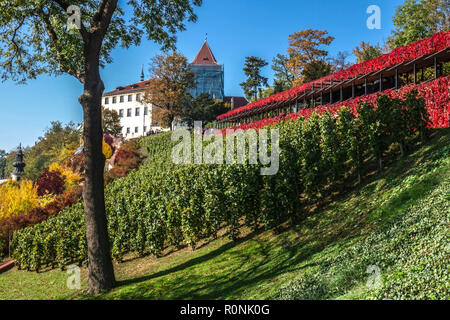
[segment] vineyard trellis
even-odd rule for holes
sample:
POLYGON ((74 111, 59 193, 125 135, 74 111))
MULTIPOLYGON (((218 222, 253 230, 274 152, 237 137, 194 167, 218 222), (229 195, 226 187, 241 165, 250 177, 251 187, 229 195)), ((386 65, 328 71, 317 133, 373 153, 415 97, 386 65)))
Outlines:
MULTIPOLYGON (((217 236, 218 230, 225 227, 233 241, 238 239, 240 223, 244 221, 251 229, 272 228, 290 219, 298 224, 305 201, 313 202, 323 197, 326 185, 333 187, 341 185, 344 178, 364 171, 364 158, 371 156, 383 157, 387 145, 401 141, 406 144, 417 136, 416 128, 425 128, 428 124, 425 100, 414 90, 400 101, 388 96, 379 97, 375 105, 366 103, 357 108, 361 114, 358 118, 346 107, 339 109, 337 119, 335 113, 314 114, 307 119, 300 117, 295 120, 279 122, 267 127, 280 129, 280 169, 277 175, 260 176, 260 165, 198 165, 192 164, 176 165, 171 162, 171 152, 174 145, 169 132, 140 140, 140 144, 147 149, 149 157, 138 170, 131 172, 126 178, 118 179, 107 186, 105 192, 107 218, 112 257, 121 262, 127 253, 134 252, 140 256, 151 255, 160 256, 167 245, 178 247, 185 243, 193 248, 203 239, 217 236), (404 130, 396 130, 399 123, 404 130)), ((79 203, 40 224, 26 228, 15 233, 12 242, 12 255, 20 268, 38 271, 45 268, 54 268, 76 263, 80 265, 86 263, 87 253, 83 208, 79 203)))

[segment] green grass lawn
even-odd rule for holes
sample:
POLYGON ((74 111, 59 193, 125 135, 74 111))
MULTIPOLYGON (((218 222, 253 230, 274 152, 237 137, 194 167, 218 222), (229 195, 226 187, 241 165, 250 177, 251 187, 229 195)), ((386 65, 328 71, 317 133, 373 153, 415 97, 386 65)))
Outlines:
MULTIPOLYGON (((309 298, 346 299, 377 298, 450 298, 448 268, 449 262, 450 176, 450 129, 444 129, 435 134, 431 141, 407 157, 388 166, 384 173, 362 187, 340 197, 308 217, 296 227, 284 226, 284 231, 276 233, 272 230, 253 233, 243 230, 243 237, 235 244, 225 236, 203 245, 195 251, 187 248, 173 252, 167 251, 164 257, 129 258, 125 263, 115 264, 118 286, 111 293, 95 296, 87 296, 80 292, 67 289, 66 282, 68 275, 63 271, 55 270, 38 274, 14 269, 0 275, 0 299, 232 299, 309 298), (384 284, 382 288, 371 289, 365 284, 369 276, 365 270, 371 263, 380 267, 384 284), (284 291, 279 290, 289 284, 284 291)), ((82 268, 82 287, 86 288, 87 272, 82 268)))

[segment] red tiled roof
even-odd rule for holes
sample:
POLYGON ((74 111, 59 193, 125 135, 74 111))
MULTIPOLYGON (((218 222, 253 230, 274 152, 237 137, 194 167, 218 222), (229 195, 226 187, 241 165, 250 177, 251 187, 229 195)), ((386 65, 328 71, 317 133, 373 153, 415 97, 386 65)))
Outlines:
POLYGON ((205 41, 202 47, 195 58, 191 65, 219 65, 219 64, 216 60, 207 42, 205 41))
POLYGON ((103 94, 103 96, 107 96, 124 94, 133 92, 137 91, 141 91, 145 89, 151 81, 153 79, 149 79, 151 80, 148 80, 132 84, 125 86, 120 86, 118 87, 114 90, 103 94))

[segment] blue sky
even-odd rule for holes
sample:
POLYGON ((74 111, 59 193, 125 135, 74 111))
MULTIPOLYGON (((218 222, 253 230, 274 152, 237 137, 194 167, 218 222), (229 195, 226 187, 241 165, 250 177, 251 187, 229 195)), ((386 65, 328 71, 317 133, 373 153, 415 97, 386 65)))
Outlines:
MULTIPOLYGON (((239 85, 245 78, 242 69, 246 55, 258 56, 270 62, 277 53, 285 53, 288 45, 288 35, 299 30, 310 28, 326 30, 336 38, 328 49, 331 57, 340 51, 350 51, 363 40, 375 44, 386 40, 392 29, 392 19, 396 6, 402 4, 404 0, 277 0, 204 0, 203 6, 197 9, 198 23, 189 23, 186 30, 178 35, 178 50, 192 61, 203 43, 206 33, 208 33, 208 42, 217 60, 225 66, 225 95, 244 95, 239 85), (378 5, 381 9, 381 30, 369 30, 365 24, 369 14, 365 13, 369 5, 378 5)), ((43 76, 24 85, 17 85, 11 82, 0 83, 1 104, 0 109, 0 148, 9 151, 16 147, 21 141, 23 145, 32 145, 50 124, 51 121, 59 120, 65 123, 71 121, 78 123, 82 121, 82 110, 77 100, 82 90, 81 84, 70 76, 52 77, 43 76)), ((127 50, 117 48, 113 53, 114 62, 101 71, 107 92, 120 85, 125 85, 139 81, 142 64, 144 64, 147 77, 150 58, 159 53, 159 46, 145 39, 139 47, 133 47, 127 50)), ((269 65, 262 72, 272 81, 272 71, 269 65)))

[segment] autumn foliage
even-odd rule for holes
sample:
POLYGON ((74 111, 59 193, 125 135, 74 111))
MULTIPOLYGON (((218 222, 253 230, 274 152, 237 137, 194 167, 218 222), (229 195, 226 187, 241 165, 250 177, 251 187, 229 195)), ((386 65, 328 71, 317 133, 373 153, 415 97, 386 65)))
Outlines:
POLYGON ((64 192, 64 179, 60 172, 56 171, 50 171, 45 168, 41 174, 36 182, 37 192, 38 196, 43 196, 49 194, 53 194, 58 195, 64 192))

